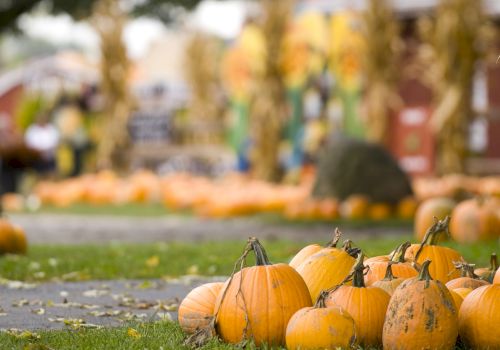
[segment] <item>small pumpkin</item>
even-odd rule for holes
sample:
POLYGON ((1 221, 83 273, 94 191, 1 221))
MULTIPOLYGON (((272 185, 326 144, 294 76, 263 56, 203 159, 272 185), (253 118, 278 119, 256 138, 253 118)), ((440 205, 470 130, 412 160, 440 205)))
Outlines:
POLYGON ((460 308, 464 298, 458 293, 454 290, 449 290, 455 304, 455 306, 457 310, 457 312, 460 308))
POLYGON ((490 259, 490 267, 486 267, 480 268, 475 269, 474 272, 480 278, 488 282, 492 283, 496 271, 499 267, 498 261, 496 253, 492 253, 490 259))
POLYGON ((456 268, 461 271, 461 277, 448 281, 446 285, 448 289, 465 288, 475 289, 481 286, 489 284, 489 283, 483 280, 479 279, 477 275, 475 275, 473 267, 475 265, 459 262, 461 263, 456 263, 456 268))
POLYGON ((15 249, 16 243, 17 238, 14 226, 6 219, 0 218, 0 254, 12 253, 15 249))
POLYGON ((352 255, 356 256, 357 250, 352 251, 349 241, 342 249, 336 248, 336 243, 331 246, 322 249, 308 258, 296 268, 297 272, 302 276, 309 290, 312 299, 315 300, 319 297, 320 292, 342 282, 349 274, 356 260, 352 255))
MULTIPOLYGON (((415 213, 414 230, 415 237, 420 241, 424 238, 428 228, 434 223, 435 218, 441 220, 450 215, 456 203, 452 199, 444 197, 430 198, 422 202, 415 213)), ((445 236, 437 237, 438 241, 447 239, 446 235, 445 236)))
POLYGON ((16 225, 12 225, 13 229, 14 237, 14 241, 13 241, 11 253, 18 254, 26 254, 28 245, 26 235, 24 231, 20 226, 16 225))
POLYGON ((418 273, 412 265, 411 262, 405 260, 405 253, 410 245, 410 242, 405 242, 398 247, 391 256, 385 259, 381 258, 374 261, 366 261, 365 263, 369 268, 367 273, 365 276, 365 283, 369 286, 385 277, 386 273, 387 267, 392 261, 392 272, 396 277, 407 278, 418 276, 418 273))
POLYGON ((413 196, 409 196, 404 198, 397 204, 397 208, 396 209, 398 218, 403 219, 413 219, 415 215, 418 206, 418 202, 413 196))
POLYGON ((362 219, 366 217, 368 211, 370 200, 365 195, 357 194, 353 194, 348 197, 341 203, 340 207, 340 211, 341 217, 348 219, 362 219))
POLYGON ((437 280, 433 280, 429 271, 430 260, 423 262, 419 276, 405 280, 396 290, 390 300, 383 328, 383 348, 387 350, 403 349, 408 350, 435 349, 454 349, 458 333, 458 313, 452 296, 444 284, 437 280))
POLYGON ((216 282, 212 283, 207 283, 193 289, 183 300, 178 309, 178 320, 181 327, 186 334, 191 334, 200 329, 208 327, 214 316, 214 309, 216 300, 224 284, 223 282, 216 282))
POLYGON ((431 265, 429 269, 432 278, 445 283, 453 279, 460 277, 460 272, 455 267, 454 262, 464 260, 460 253, 453 249, 437 245, 439 237, 447 232, 450 219, 451 218, 447 217, 445 219, 436 221, 428 230, 421 244, 413 244, 406 250, 405 258, 418 264, 422 264, 425 260, 429 260, 439 262, 431 265))
POLYGON ((352 277, 352 286, 344 285, 339 286, 333 289, 326 300, 326 306, 330 307, 335 306, 340 307, 348 312, 353 318, 356 326, 359 344, 369 347, 381 345, 382 341, 382 330, 385 316, 390 297, 388 293, 379 288, 375 287, 366 286, 364 282, 364 273, 365 267, 363 263, 364 255, 360 253, 353 268, 352 277))
POLYGON ((244 268, 227 281, 217 299, 215 309, 216 330, 223 340, 230 343, 238 343, 246 339, 252 339, 257 346, 266 343, 270 345, 283 345, 285 341, 285 333, 288 322, 294 313, 301 309, 312 305, 311 298, 307 287, 300 275, 291 267, 286 264, 271 264, 263 247, 257 239, 252 237, 249 241, 244 255, 253 250, 256 258, 256 266, 244 268))
POLYGON ((372 284, 373 287, 377 287, 382 289, 392 296, 397 287, 406 279, 402 278, 397 278, 393 275, 392 270, 393 262, 390 262, 387 266, 386 270, 386 274, 382 280, 376 281, 372 284))
POLYGON ((453 291, 461 296, 462 296, 463 300, 470 292, 472 292, 473 289, 467 288, 457 288, 453 289, 453 291))
POLYGON ((341 233, 337 228, 331 241, 324 247, 323 247, 318 244, 311 244, 301 249, 292 259, 289 264, 291 267, 296 268, 301 264, 308 258, 314 254, 318 252, 324 248, 332 248, 336 247, 341 236, 341 233))
POLYGON ((461 339, 470 349, 498 349, 500 345, 500 333, 497 328, 500 324, 500 285, 494 284, 480 287, 474 290, 464 298, 459 315, 459 331, 461 339))
POLYGON ((357 332, 354 320, 351 316, 345 309, 336 306, 326 307, 325 302, 328 292, 321 294, 314 307, 306 307, 296 312, 289 321, 286 332, 286 345, 288 350, 299 350, 337 348, 347 349, 348 348, 354 348, 357 344, 357 332))
POLYGON ((485 240, 491 240, 497 238, 500 234, 500 224, 496 213, 492 206, 485 203, 485 201, 476 199, 470 199, 460 202, 454 209, 452 213, 452 218, 450 224, 450 233, 454 240, 461 243, 470 243, 485 240))
POLYGON ((376 221, 385 220, 391 217, 392 214, 392 210, 389 204, 383 203, 373 203, 369 205, 368 210, 368 218, 369 218, 376 221))

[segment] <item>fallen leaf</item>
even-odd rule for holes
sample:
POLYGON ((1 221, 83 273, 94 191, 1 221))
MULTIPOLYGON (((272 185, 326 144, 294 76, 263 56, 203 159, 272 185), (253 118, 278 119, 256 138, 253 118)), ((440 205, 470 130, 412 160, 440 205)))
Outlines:
POLYGON ((137 339, 139 339, 141 336, 139 332, 133 328, 129 328, 127 331, 127 335, 132 338, 137 339))
POLYGON ((160 262, 160 258, 156 255, 154 255, 150 257, 145 261, 146 266, 152 268, 154 268, 158 266, 160 262))

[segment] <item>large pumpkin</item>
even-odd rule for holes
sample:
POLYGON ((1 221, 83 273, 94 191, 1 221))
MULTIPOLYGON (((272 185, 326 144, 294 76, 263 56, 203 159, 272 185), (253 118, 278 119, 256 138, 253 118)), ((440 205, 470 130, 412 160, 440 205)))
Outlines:
POLYGON ((324 248, 334 248, 336 247, 341 236, 341 233, 337 228, 331 241, 324 247, 323 247, 318 244, 311 244, 301 249, 292 259, 289 264, 291 267, 296 268, 300 265, 307 259, 314 254, 318 252, 324 248))
POLYGON ((16 245, 17 237, 14 226, 7 220, 0 218, 0 254, 11 253, 15 250, 16 245))
POLYGON ((333 289, 326 300, 326 307, 335 306, 340 307, 348 312, 353 318, 356 326, 359 343, 367 347, 375 347, 382 344, 382 331, 386 312, 390 297, 388 293, 381 289, 376 287, 365 287, 363 274, 365 269, 363 262, 363 254, 360 253, 353 269, 352 286, 343 285, 333 289))
POLYGON ((16 225, 12 225, 13 229, 14 236, 14 240, 12 244, 12 248, 11 253, 18 254, 26 254, 28 245, 26 235, 24 231, 20 226, 16 225))
POLYGON ((493 284, 500 284, 500 268, 498 268, 495 275, 493 280, 493 284))
POLYGON ((285 333, 287 324, 292 315, 300 309, 313 305, 306 285, 301 277, 293 268, 286 264, 270 264, 264 249, 257 239, 251 237, 247 251, 251 248, 255 254, 256 260, 256 266, 244 268, 227 281, 217 299, 216 306, 216 328, 218 333, 223 340, 230 343, 238 343, 246 339, 253 339, 257 346, 263 343, 271 345, 283 345, 285 341, 285 333))
POLYGON ((405 253, 410 245, 408 241, 399 246, 391 256, 385 259, 382 257, 376 260, 370 260, 365 262, 369 269, 365 276, 365 283, 369 286, 385 277, 388 265, 392 262, 392 272, 394 276, 404 278, 416 277, 418 273, 412 265, 411 262, 405 260, 405 253))
POLYGON ((452 218, 450 224, 450 233, 454 240, 461 243, 469 243, 478 241, 496 239, 500 234, 500 223, 496 213, 492 206, 487 204, 483 201, 475 199, 471 199, 460 202, 454 209, 452 213, 452 218))
POLYGON ((480 278, 488 282, 492 283, 494 277, 497 269, 499 268, 498 261, 496 253, 492 253, 490 259, 490 267, 486 267, 480 268, 475 269, 474 272, 480 278))
POLYGON ((449 289, 466 288, 475 289, 481 286, 489 284, 488 282, 480 279, 478 277, 474 272, 473 265, 465 263, 457 263, 456 266, 461 272, 461 277, 451 280, 446 283, 447 288, 449 289))
POLYGON ((216 282, 212 283, 207 283, 193 289, 183 300, 178 309, 178 317, 179 323, 184 332, 191 334, 198 330, 208 327, 214 316, 214 309, 216 300, 224 284, 223 282, 216 282))
POLYGON ((286 332, 286 345, 288 350, 298 350, 338 348, 346 349, 353 348, 357 345, 357 332, 355 322, 349 313, 343 308, 334 306, 330 307, 326 307, 324 299, 329 293, 322 293, 318 299, 314 307, 310 307, 304 308, 296 312, 289 321, 286 332))
MULTIPOLYGON (((446 216, 450 215, 456 203, 451 199, 443 197, 437 197, 439 198, 434 198, 423 201, 418 208, 415 214, 414 227, 414 233, 416 238, 420 241, 423 239, 428 228, 433 225, 435 218, 440 220, 445 218, 446 216)), ((446 239, 446 236, 442 236, 437 239, 441 240, 446 239)))
POLYGON ((408 260, 421 264, 426 260, 430 260, 434 262, 429 268, 432 278, 445 283, 453 279, 460 277, 460 273, 455 267, 454 262, 460 261, 464 260, 460 253, 450 248, 437 245, 437 241, 442 233, 447 231, 450 218, 446 217, 444 220, 440 220, 434 223, 428 230, 421 244, 412 244, 407 250, 405 256, 408 260))
POLYGON ((349 274, 355 262, 355 258, 349 254, 349 248, 345 248, 339 249, 334 246, 325 248, 312 255, 296 268, 297 272, 302 276, 309 290, 312 300, 317 300, 321 291, 341 283, 349 274))
POLYGON ((429 260, 423 263, 419 276, 405 280, 396 290, 391 298, 386 315, 383 331, 383 349, 392 350, 450 349, 454 349, 458 333, 458 313, 452 296, 444 284, 437 280, 433 280, 429 272, 429 260))
POLYGON ((465 298, 460 309, 459 318, 459 332, 461 339, 466 345, 472 349, 500 349, 500 333, 499 329, 500 321, 500 285, 494 284, 480 287, 474 290, 469 294, 465 298))
POLYGON ((384 290, 385 291, 390 295, 392 296, 394 292, 397 288, 405 279, 403 278, 397 278, 393 275, 392 271, 392 267, 394 263, 391 262, 387 265, 386 269, 386 273, 383 279, 375 282, 371 285, 374 287, 377 287, 384 290))

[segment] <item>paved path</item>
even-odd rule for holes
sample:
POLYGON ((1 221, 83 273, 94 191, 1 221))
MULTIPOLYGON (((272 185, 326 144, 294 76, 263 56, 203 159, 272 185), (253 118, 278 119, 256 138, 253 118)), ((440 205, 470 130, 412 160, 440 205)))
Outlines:
MULTIPOLYGON (((325 222, 305 224, 270 223, 256 218, 242 218, 223 220, 216 220, 196 218, 183 216, 169 216, 158 218, 125 217, 98 215, 87 216, 81 215, 53 214, 10 214, 11 220, 24 228, 31 243, 77 244, 82 243, 99 243, 115 241, 128 242, 148 242, 177 240, 182 241, 217 240, 228 239, 245 239, 252 235, 268 239, 279 238, 303 241, 326 241, 331 235, 333 225, 325 222)), ((358 228, 340 227, 348 237, 371 237, 406 234, 410 232, 411 228, 399 227, 384 228, 382 227, 358 228)))
POLYGON ((38 285, 33 285, 16 282, 4 282, 0 287, 0 329, 59 329, 67 327, 89 327, 103 325, 115 326, 131 320, 159 320, 165 318, 175 320, 177 316, 177 305, 193 287, 209 281, 221 281, 226 279, 221 277, 217 278, 184 277, 178 280, 167 281, 157 280, 102 281, 63 283, 46 283, 38 285))

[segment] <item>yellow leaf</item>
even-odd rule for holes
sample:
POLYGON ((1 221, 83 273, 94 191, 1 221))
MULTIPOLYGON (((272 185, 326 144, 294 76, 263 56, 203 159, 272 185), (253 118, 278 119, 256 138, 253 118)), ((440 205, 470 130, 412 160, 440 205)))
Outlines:
POLYGON ((127 335, 132 338, 137 339, 141 337, 140 333, 136 330, 132 328, 129 328, 127 331, 127 335))
POLYGON ((199 270, 199 269, 198 265, 194 265, 190 266, 187 270, 187 273, 193 275, 194 275, 198 274, 199 270))
POLYGON ((159 265, 160 261, 159 257, 156 255, 154 255, 152 256, 146 260, 145 265, 151 268, 157 267, 159 265))

